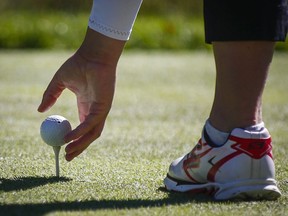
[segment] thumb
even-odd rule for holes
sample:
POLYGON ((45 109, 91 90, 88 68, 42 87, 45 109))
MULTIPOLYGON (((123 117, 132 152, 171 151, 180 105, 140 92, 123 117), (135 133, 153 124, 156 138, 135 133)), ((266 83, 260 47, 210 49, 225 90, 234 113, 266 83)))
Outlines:
POLYGON ((61 94, 65 87, 62 81, 55 75, 50 82, 48 86, 43 95, 42 100, 38 108, 39 113, 40 112, 44 112, 54 105, 58 98, 61 94))

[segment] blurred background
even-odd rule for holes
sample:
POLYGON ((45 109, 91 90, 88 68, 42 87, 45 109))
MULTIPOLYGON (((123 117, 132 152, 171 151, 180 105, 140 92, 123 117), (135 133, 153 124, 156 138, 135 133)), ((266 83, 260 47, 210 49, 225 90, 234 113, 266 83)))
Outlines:
MULTIPOLYGON (((92 0, 57 0, 24 0, 0 0, 0 49, 76 49, 81 43, 85 33, 92 3, 92 0)), ((125 49, 186 50, 208 50, 212 48, 204 43, 204 29, 203 24, 202 1, 196 0, 183 1, 167 0, 144 0, 132 33, 131 38, 125 49)), ((280 51, 288 51, 288 43, 278 43, 276 49, 280 51)))

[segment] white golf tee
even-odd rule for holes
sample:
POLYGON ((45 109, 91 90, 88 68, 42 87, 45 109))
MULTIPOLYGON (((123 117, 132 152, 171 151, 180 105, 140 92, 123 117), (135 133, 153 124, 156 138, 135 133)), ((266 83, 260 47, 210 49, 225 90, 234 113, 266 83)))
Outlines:
POLYGON ((54 153, 55 157, 56 173, 56 177, 59 177, 60 173, 59 164, 59 155, 61 147, 62 146, 53 146, 54 153))

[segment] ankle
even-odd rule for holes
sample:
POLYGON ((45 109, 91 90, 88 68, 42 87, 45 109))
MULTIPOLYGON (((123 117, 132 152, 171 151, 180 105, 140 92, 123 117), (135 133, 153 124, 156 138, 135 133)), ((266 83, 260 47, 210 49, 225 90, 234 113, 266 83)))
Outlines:
POLYGON ((215 145, 220 146, 224 144, 227 140, 229 136, 229 134, 230 133, 219 130, 212 125, 209 120, 207 120, 204 127, 210 139, 215 145))
MULTIPOLYGON (((216 146, 220 146, 224 144, 227 140, 230 134, 230 130, 229 132, 225 132, 220 130, 219 129, 214 127, 209 120, 207 120, 204 126, 204 128, 206 131, 209 138, 216 146)), ((251 125, 247 127, 239 127, 237 128, 242 128, 251 132, 261 131, 265 126, 264 122, 262 122, 260 123, 251 125)))

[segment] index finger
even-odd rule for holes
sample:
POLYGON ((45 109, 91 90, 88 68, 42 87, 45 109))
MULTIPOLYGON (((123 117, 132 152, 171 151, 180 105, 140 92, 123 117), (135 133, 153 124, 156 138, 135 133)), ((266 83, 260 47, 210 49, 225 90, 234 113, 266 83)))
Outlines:
POLYGON ((51 81, 50 82, 43 95, 42 100, 38 108, 39 113, 40 112, 44 112, 54 105, 57 100, 65 88, 65 87, 55 74, 51 81))

